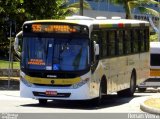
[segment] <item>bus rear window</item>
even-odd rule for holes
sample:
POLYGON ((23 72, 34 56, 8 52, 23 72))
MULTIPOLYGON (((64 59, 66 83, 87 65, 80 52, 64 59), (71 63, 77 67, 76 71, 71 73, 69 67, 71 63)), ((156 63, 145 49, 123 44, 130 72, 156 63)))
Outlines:
POLYGON ((160 54, 151 54, 151 58, 150 62, 151 66, 160 66, 160 54))

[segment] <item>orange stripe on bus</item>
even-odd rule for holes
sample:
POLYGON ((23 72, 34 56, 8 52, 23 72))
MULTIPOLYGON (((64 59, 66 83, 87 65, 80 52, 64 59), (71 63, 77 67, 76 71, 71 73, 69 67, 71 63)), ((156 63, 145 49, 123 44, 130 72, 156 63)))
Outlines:
POLYGON ((150 76, 160 76, 160 69, 150 69, 150 76))

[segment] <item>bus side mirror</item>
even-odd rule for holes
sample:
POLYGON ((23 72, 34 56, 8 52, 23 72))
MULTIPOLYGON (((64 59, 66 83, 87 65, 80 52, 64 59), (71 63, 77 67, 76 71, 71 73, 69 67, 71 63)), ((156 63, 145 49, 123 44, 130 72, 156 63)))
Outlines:
POLYGON ((96 43, 96 41, 94 41, 94 51, 96 56, 100 55, 99 54, 99 44, 96 43))
POLYGON ((21 56, 20 47, 20 40, 22 40, 22 31, 18 33, 15 38, 14 45, 14 49, 16 53, 19 57, 21 56))
POLYGON ((18 46, 19 40, 16 36, 14 43, 14 49, 17 53, 18 49, 18 46))

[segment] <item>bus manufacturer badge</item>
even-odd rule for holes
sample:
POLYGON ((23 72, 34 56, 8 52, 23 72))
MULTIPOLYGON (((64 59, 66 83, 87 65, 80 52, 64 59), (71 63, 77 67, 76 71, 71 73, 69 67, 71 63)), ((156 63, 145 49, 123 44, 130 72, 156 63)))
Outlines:
POLYGON ((48 78, 57 78, 57 75, 47 75, 48 78))

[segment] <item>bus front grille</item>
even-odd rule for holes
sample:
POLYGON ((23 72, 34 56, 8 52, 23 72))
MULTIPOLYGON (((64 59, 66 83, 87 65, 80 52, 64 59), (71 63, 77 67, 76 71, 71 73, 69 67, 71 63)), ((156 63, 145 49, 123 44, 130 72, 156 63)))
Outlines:
POLYGON ((46 95, 45 92, 39 92, 33 91, 33 95, 35 96, 46 97, 59 97, 66 98, 70 96, 72 94, 70 93, 57 93, 57 94, 53 96, 54 95, 46 95))
POLYGON ((38 84, 34 83, 34 85, 39 86, 43 86, 56 87, 70 87, 72 85, 60 85, 48 84, 38 84))

